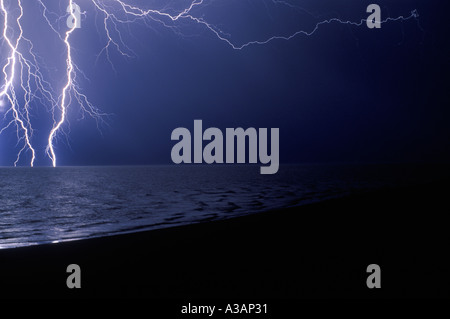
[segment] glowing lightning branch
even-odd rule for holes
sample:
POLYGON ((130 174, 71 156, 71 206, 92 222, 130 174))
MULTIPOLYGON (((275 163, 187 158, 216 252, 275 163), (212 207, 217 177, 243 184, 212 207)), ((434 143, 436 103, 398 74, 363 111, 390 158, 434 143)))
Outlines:
POLYGON ((100 113, 98 109, 89 101, 86 95, 81 93, 77 80, 77 74, 84 76, 83 72, 76 65, 73 60, 72 53, 72 48, 69 39, 71 35, 77 27, 79 17, 74 14, 75 4, 72 0, 69 0, 69 5, 68 7, 69 15, 73 20, 72 26, 65 32, 63 36, 57 31, 50 21, 47 15, 48 11, 47 8, 41 0, 37 0, 43 9, 43 17, 49 26, 57 35, 64 44, 66 52, 66 70, 65 74, 66 78, 66 82, 59 97, 59 103, 55 103, 56 107, 53 108, 53 115, 54 123, 48 137, 48 142, 46 151, 52 162, 54 168, 57 160, 54 145, 54 141, 66 120, 67 114, 67 110, 73 98, 80 107, 83 112, 87 114, 98 121, 106 114, 100 113), (56 118, 55 109, 57 109, 60 113, 58 121, 56 118))
MULTIPOLYGON (((13 83, 16 77, 16 65, 17 59, 22 60, 29 68, 29 64, 17 50, 20 42, 23 38, 23 31, 20 22, 23 15, 23 9, 20 0, 17 1, 20 8, 20 14, 16 20, 20 32, 15 43, 9 38, 8 31, 8 12, 5 7, 4 0, 0 0, 1 10, 4 17, 3 36, 10 50, 10 54, 7 60, 8 61, 3 68, 3 72, 6 82, 0 92, 0 98, 6 96, 11 105, 10 111, 13 113, 13 120, 5 127, 7 128, 14 122, 17 127, 17 133, 19 141, 23 139, 25 140, 25 144, 19 152, 16 160, 13 164, 16 166, 20 158, 21 153, 27 148, 32 151, 32 157, 30 165, 33 166, 35 158, 35 151, 31 145, 30 138, 32 131, 29 121, 28 106, 28 99, 25 95, 25 110, 26 118, 24 121, 23 116, 20 112, 13 83), (23 136, 20 136, 20 128, 23 132, 23 136), (7 69, 9 68, 9 75, 7 69)), ((0 131, 1 134, 5 128, 0 131)))
POLYGON ((71 46, 69 40, 70 36, 76 27, 76 17, 73 13, 73 1, 69 0, 69 6, 70 14, 74 20, 73 27, 66 32, 64 40, 65 46, 66 44, 67 56, 66 60, 67 66, 67 81, 62 91, 62 94, 60 106, 61 115, 60 119, 53 127, 50 133, 48 140, 48 149, 49 155, 52 161, 53 167, 56 167, 56 157, 54 149, 53 142, 56 134, 64 122, 66 115, 66 109, 68 104, 67 100, 68 96, 68 92, 72 86, 74 65, 73 67, 71 52, 71 46))
MULTIPOLYGON (((327 19, 319 22, 309 31, 299 30, 289 35, 279 36, 273 36, 263 40, 255 40, 239 45, 234 43, 228 38, 223 36, 224 33, 218 28, 204 20, 203 18, 195 17, 191 12, 194 8, 203 4, 205 0, 195 0, 185 9, 176 15, 172 15, 162 11, 151 9, 145 10, 141 8, 127 4, 121 0, 112 0, 108 2, 115 2, 122 8, 122 12, 131 17, 138 18, 147 18, 160 23, 167 27, 167 24, 159 19, 166 19, 173 22, 182 19, 187 19, 204 26, 220 40, 223 41, 236 50, 240 50, 252 45, 263 45, 276 40, 290 40, 300 35, 310 36, 317 32, 322 25, 335 23, 359 27, 366 23, 368 19, 362 19, 356 22, 344 20, 336 18, 327 19)), ((117 23, 128 23, 130 20, 122 20, 116 17, 116 15, 108 11, 109 6, 105 6, 103 0, 92 0, 95 6, 105 15, 104 24, 105 30, 107 37, 107 44, 102 51, 108 51, 111 43, 123 54, 118 43, 111 38, 111 31, 106 22, 110 19, 115 26, 117 23)), ((378 23, 382 24, 395 21, 405 21, 418 18, 418 14, 416 10, 412 10, 409 16, 400 16, 396 18, 386 18, 378 23)), ((291 8, 298 8, 284 1, 280 1, 272 0, 276 4, 280 4, 285 5, 291 8)))
MULTIPOLYGON (((53 119, 53 124, 48 136, 46 152, 54 167, 58 163, 55 151, 55 141, 60 133, 64 131, 64 126, 68 119, 68 109, 73 102, 79 105, 83 115, 87 114, 98 121, 104 116, 88 99, 77 82, 77 76, 85 76, 74 60, 71 39, 81 16, 74 15, 74 9, 79 8, 73 0, 68 0, 68 18, 73 19, 73 25, 59 32, 59 21, 65 18, 48 10, 42 0, 36 0, 42 10, 43 20, 58 37, 64 47, 65 59, 64 86, 59 90, 55 90, 45 78, 31 40, 25 37, 21 23, 24 12, 21 0, 14 0, 20 12, 16 19, 10 18, 16 10, 6 7, 5 2, 11 5, 12 1, 0 0, 3 21, 1 37, 6 44, 8 52, 6 61, 2 68, 3 78, 0 83, 0 109, 7 100, 9 106, 4 115, 7 124, 0 130, 0 134, 10 127, 16 127, 18 143, 24 142, 13 165, 18 164, 22 154, 29 151, 31 155, 30 165, 33 166, 36 156, 35 150, 32 146, 33 129, 31 123, 30 111, 38 102, 46 107, 53 119)), ((111 48, 124 57, 135 56, 134 52, 126 45, 120 27, 141 21, 148 27, 152 23, 159 24, 181 35, 179 20, 201 26, 219 40, 225 43, 234 50, 242 50, 250 46, 267 44, 277 40, 290 40, 298 36, 313 36, 323 25, 340 24, 361 27, 368 20, 350 21, 333 18, 319 21, 309 30, 299 30, 287 35, 276 35, 260 40, 254 40, 239 44, 234 42, 229 35, 207 21, 200 15, 194 13, 212 3, 205 0, 192 0, 182 9, 177 11, 170 8, 160 10, 144 8, 129 4, 124 0, 89 0, 98 14, 102 16, 102 27, 107 41, 97 57, 104 55, 114 70, 110 54, 111 48)), ((273 5, 285 6, 287 9, 305 13, 317 19, 309 12, 284 0, 272 0, 273 5)), ((417 10, 412 10, 410 15, 384 19, 380 24, 396 21, 404 21, 418 18, 417 10)))

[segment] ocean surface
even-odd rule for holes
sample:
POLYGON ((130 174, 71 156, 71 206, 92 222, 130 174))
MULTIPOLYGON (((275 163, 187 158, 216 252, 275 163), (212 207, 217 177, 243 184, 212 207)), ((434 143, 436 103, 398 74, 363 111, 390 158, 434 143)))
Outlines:
POLYGON ((442 177, 443 168, 436 166, 398 165, 282 165, 276 175, 260 175, 258 165, 190 166, 167 165, 162 166, 29 168, 0 168, 0 248, 9 248, 119 234, 221 219, 310 203, 354 193, 376 189, 431 181, 442 177))

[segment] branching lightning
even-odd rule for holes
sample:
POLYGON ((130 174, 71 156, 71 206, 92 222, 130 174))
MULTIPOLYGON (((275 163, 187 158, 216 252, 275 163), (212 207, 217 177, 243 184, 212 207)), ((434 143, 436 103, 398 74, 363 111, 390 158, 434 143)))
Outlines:
MULTIPOLYGON (((68 92, 73 85, 73 74, 74 68, 72 60, 71 50, 71 46, 69 40, 70 35, 72 34, 76 27, 76 23, 74 23, 72 28, 71 28, 65 33, 64 42, 66 49, 67 55, 66 59, 67 67, 67 76, 66 83, 62 90, 60 108, 61 114, 60 119, 55 122, 53 127, 50 132, 48 140, 48 147, 47 151, 52 161, 53 167, 56 167, 56 155, 54 150, 53 141, 57 133, 64 122, 66 117, 66 109, 68 105, 68 92)), ((73 1, 69 0, 69 9, 71 17, 76 21, 76 17, 73 13, 73 1)))
POLYGON ((30 165, 33 166, 35 158, 35 151, 31 145, 30 140, 32 133, 28 109, 30 100, 29 91, 23 86, 29 84, 30 76, 30 62, 26 60, 18 50, 19 43, 23 40, 23 30, 20 22, 23 15, 23 9, 20 0, 17 1, 20 8, 20 13, 16 20, 19 31, 16 41, 13 41, 8 34, 8 27, 9 17, 8 12, 5 7, 4 0, 0 1, 2 13, 4 17, 3 33, 3 37, 9 47, 10 51, 7 61, 2 70, 5 78, 5 82, 0 93, 0 98, 6 97, 11 105, 10 111, 13 113, 13 120, 8 123, 0 132, 11 125, 15 124, 17 129, 17 135, 19 142, 25 140, 23 147, 20 150, 14 165, 17 165, 20 158, 21 153, 28 148, 32 153, 32 157, 30 165), (24 99, 25 103, 21 112, 14 88, 13 82, 16 76, 16 66, 18 59, 21 66, 21 77, 23 81, 24 65, 28 70, 28 75, 26 83, 21 82, 21 86, 25 91, 24 99))
MULTIPOLYGON (((33 133, 31 109, 38 105, 44 105, 51 115, 52 126, 48 134, 46 153, 53 166, 57 165, 55 142, 59 134, 64 133, 64 126, 68 121, 68 109, 73 104, 79 106, 82 111, 100 122, 104 115, 90 102, 77 81, 77 76, 85 76, 74 60, 71 38, 74 33, 78 32, 76 25, 81 16, 74 14, 76 4, 74 0, 66 0, 68 12, 61 15, 50 12, 42 0, 36 0, 41 8, 42 19, 57 36, 65 53, 65 67, 64 78, 60 81, 65 84, 60 88, 54 88, 44 75, 39 58, 34 51, 33 42, 25 36, 22 20, 24 16, 24 7, 21 0, 0 0, 1 12, 3 19, 1 37, 5 44, 6 52, 2 51, 3 75, 0 81, 0 111, 6 103, 8 107, 4 113, 5 125, 0 130, 0 134, 11 127, 15 127, 19 149, 14 165, 18 165, 22 155, 29 153, 29 164, 33 167, 36 157, 36 152, 32 145, 33 133), (50 15, 58 17, 58 21, 68 17, 75 23, 62 29, 59 24, 51 21, 50 15)), ((180 34, 181 21, 201 26, 213 36, 235 50, 242 50, 253 45, 265 45, 278 40, 288 41, 300 36, 313 36, 323 25, 339 24, 360 27, 368 20, 351 21, 333 18, 318 21, 310 30, 297 30, 291 34, 271 36, 267 38, 240 43, 234 42, 231 36, 203 18, 201 8, 211 5, 211 1, 195 0, 188 2, 185 8, 176 11, 172 8, 154 9, 133 5, 124 0, 88 0, 97 16, 101 16, 101 28, 106 40, 105 44, 98 54, 97 58, 104 56, 114 69, 111 57, 111 49, 126 57, 131 57, 136 54, 126 45, 120 26, 141 22, 145 25, 158 24, 180 34)), ((408 16, 390 17, 383 19, 380 24, 398 21, 405 21, 418 18, 417 10, 412 10, 408 16)), ((311 15, 309 12, 287 1, 272 0, 272 5, 279 6, 311 15)), ((83 12, 83 18, 88 17, 89 13, 83 12)))

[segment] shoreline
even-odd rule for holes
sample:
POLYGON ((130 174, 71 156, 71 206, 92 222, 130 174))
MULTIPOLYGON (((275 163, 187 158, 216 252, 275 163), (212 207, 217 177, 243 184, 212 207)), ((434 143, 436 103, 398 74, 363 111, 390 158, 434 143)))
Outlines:
POLYGON ((444 180, 440 182, 363 193, 301 206, 214 221, 97 238, 0 250, 0 273, 1 299, 18 298, 103 298, 107 297, 178 298, 242 298, 247 299, 264 298, 314 299, 333 298, 426 298, 450 296, 450 269, 446 256, 447 231, 445 215, 450 206, 444 197, 448 194, 449 182, 444 180), (367 289, 366 284, 366 267, 373 263, 379 264, 382 271, 382 289, 367 289), (68 289, 66 267, 70 264, 77 264, 81 267, 82 289, 68 289))

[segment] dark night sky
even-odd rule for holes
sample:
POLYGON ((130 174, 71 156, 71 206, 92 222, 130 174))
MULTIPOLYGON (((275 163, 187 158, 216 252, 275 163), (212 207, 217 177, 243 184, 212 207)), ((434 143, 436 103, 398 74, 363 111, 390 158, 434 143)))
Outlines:
MULTIPOLYGON (((70 130, 68 141, 60 139, 57 147, 58 165, 98 165, 170 163, 170 151, 174 143, 170 139, 172 130, 181 126, 193 129, 193 119, 202 119, 204 127, 280 127, 280 162, 354 162, 449 161, 450 113, 448 106, 449 60, 447 14, 445 1, 376 1, 382 8, 382 18, 409 15, 411 10, 418 9, 420 26, 415 20, 385 23, 380 30, 369 30, 365 25, 359 28, 336 24, 324 25, 311 37, 299 36, 289 41, 277 40, 263 46, 252 46, 242 50, 234 50, 202 27, 187 22, 177 26, 185 35, 181 36, 153 22, 147 27, 141 23, 132 24, 124 33, 126 43, 137 55, 130 60, 112 52, 111 56, 116 72, 102 55, 96 63, 96 54, 101 50, 105 37, 96 30, 93 7, 86 1, 77 1, 87 13, 82 26, 73 37, 74 59, 90 80, 79 79, 83 91, 102 111, 112 114, 98 132, 94 120, 79 121, 80 114, 74 106, 69 114, 70 130)), ((273 6, 270 1, 217 1, 196 12, 231 34, 231 38, 238 44, 276 34, 289 34, 299 29, 310 30, 317 21, 333 17, 357 21, 368 16, 364 10, 371 1, 295 1, 319 18, 285 7, 273 6)), ((38 121, 48 115, 42 110, 33 114, 39 123, 34 139, 40 153, 36 165, 50 165, 44 151, 48 120, 38 121)), ((0 165, 12 165, 16 152, 13 131, 0 137, 0 165)), ((40 50, 51 50, 54 57, 63 58, 63 51, 58 52, 57 41, 41 38, 40 50)))

